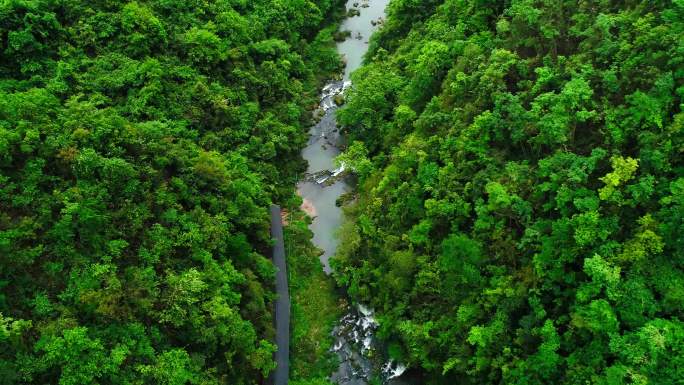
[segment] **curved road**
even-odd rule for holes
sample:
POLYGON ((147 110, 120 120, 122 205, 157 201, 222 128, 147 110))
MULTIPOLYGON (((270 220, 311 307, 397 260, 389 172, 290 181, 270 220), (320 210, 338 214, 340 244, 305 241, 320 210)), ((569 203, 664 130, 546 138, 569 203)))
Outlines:
POLYGON ((271 219, 271 237, 274 241, 273 250, 273 262, 277 269, 276 276, 276 289, 277 297, 275 305, 275 316, 276 340, 277 350, 275 354, 276 368, 271 377, 270 383, 276 385, 287 385, 289 374, 289 343, 290 303, 288 287, 288 282, 281 213, 280 205, 272 205, 270 209, 271 219))

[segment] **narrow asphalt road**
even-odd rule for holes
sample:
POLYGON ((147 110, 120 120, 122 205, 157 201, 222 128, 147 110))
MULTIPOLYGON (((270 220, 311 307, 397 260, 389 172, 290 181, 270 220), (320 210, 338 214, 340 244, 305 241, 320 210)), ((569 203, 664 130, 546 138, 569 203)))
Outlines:
POLYGON ((287 385, 289 374, 289 347, 290 301, 288 287, 288 281, 284 243, 282 224, 281 211, 280 206, 276 205, 272 205, 270 209, 271 217, 271 236, 274 240, 273 251, 273 262, 277 269, 276 276, 276 292, 278 296, 275 305, 275 316, 276 338, 277 350, 275 354, 275 359, 277 366, 271 377, 271 383, 275 385, 287 385))

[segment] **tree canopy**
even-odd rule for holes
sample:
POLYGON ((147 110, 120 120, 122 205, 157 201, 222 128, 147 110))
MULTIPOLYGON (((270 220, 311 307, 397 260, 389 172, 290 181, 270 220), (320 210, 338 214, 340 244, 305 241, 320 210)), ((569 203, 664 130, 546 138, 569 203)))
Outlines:
POLYGON ((346 209, 348 218, 336 262, 337 279, 357 299, 377 309, 381 335, 390 345, 390 353, 422 372, 426 384, 677 384, 684 376, 684 152, 684 1, 443 0, 439 1, 392 0, 387 21, 372 41, 365 65, 352 76, 354 84, 338 117, 353 144, 343 159, 354 165, 358 178, 358 199, 346 209))
MULTIPOLYGON (((293 206, 296 175, 306 169, 299 152, 306 143, 310 115, 306 110, 316 102, 319 79, 338 69, 339 59, 332 46, 331 12, 340 2, 330 0, 126 1, 90 0, 0 0, 0 384, 258 384, 273 368, 272 284, 274 269, 267 257, 270 249, 268 208, 272 201, 293 206)), ((311 251, 299 255, 316 261, 311 251)))

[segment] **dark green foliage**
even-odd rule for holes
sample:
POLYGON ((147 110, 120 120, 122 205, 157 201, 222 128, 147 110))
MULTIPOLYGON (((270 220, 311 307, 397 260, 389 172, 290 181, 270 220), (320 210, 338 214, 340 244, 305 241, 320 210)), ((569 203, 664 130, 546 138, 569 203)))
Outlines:
POLYGON ((344 307, 334 291, 334 282, 323 271, 319 257, 321 251, 313 246, 310 241, 312 234, 308 226, 311 222, 310 218, 297 209, 287 216, 289 225, 285 227, 285 245, 288 258, 288 272, 290 283, 292 323, 290 351, 290 383, 298 385, 330 385, 329 377, 336 369, 336 355, 330 351, 333 344, 332 327, 342 314, 344 307))
POLYGON ((382 334, 391 344, 394 354, 425 373, 426 382, 437 384, 679 384, 684 377, 682 337, 684 330, 684 75, 684 1, 580 1, 519 0, 507 1, 461 0, 424 1, 398 0, 391 2, 388 22, 373 40, 367 64, 352 76, 355 84, 339 117, 353 144, 343 158, 359 176, 359 200, 347 209, 349 219, 336 262, 338 282, 350 288, 350 294, 378 310, 382 334))
POLYGON ((299 154, 306 141, 307 107, 316 102, 317 78, 337 69, 340 61, 332 48, 332 27, 317 33, 334 6, 332 1, 192 1, 142 0, 129 2, 65 0, 0 0, 0 384, 257 384, 273 369, 272 320, 271 313, 273 268, 269 258, 268 206, 273 202, 292 201, 297 174, 305 170, 299 154))

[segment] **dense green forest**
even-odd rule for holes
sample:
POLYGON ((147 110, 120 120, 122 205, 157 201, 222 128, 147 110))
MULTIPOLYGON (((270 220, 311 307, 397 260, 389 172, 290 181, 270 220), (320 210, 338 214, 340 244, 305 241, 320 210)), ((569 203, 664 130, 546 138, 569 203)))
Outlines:
POLYGON ((338 117, 352 143, 340 160, 352 167, 358 177, 358 193, 347 211, 348 220, 341 232, 343 242, 336 261, 337 279, 354 297, 375 307, 390 354, 421 370, 427 384, 682 384, 684 380, 684 54, 684 1, 548 0, 392 0, 384 27, 372 40, 366 65, 352 76, 354 84, 338 117))
MULTIPOLYGON (((273 202, 296 208, 295 181, 306 166, 300 157, 311 115, 307 110, 318 102, 317 88, 323 77, 340 69, 332 38, 339 0, 307 0, 0 0, 0 384, 258 384, 272 370, 273 334, 272 304, 274 267, 269 260, 270 244, 268 207, 273 202)), ((315 378, 325 352, 319 329, 308 334, 309 324, 331 300, 322 296, 312 303, 310 285, 327 288, 303 216, 293 215, 288 230, 292 274, 300 280, 293 288, 293 313, 298 321, 293 338, 293 378, 315 378), (308 291, 309 303, 296 303, 308 291)))
MULTIPOLYGON (((382 29, 371 39, 366 64, 353 75, 354 84, 337 116, 350 142, 340 161, 353 171, 356 190, 348 201, 338 254, 333 262, 336 280, 354 299, 374 307, 390 356, 408 364, 424 384, 658 384, 684 383, 684 1, 565 0, 391 0, 382 29)), ((275 201, 289 210, 285 227, 292 299, 292 384, 325 384, 334 364, 329 354, 330 326, 340 312, 331 281, 323 275, 294 186, 306 166, 301 157, 321 81, 341 69, 333 40, 342 0, 0 0, 0 384, 261 384, 273 368, 273 267, 271 263, 268 206, 275 201)))

